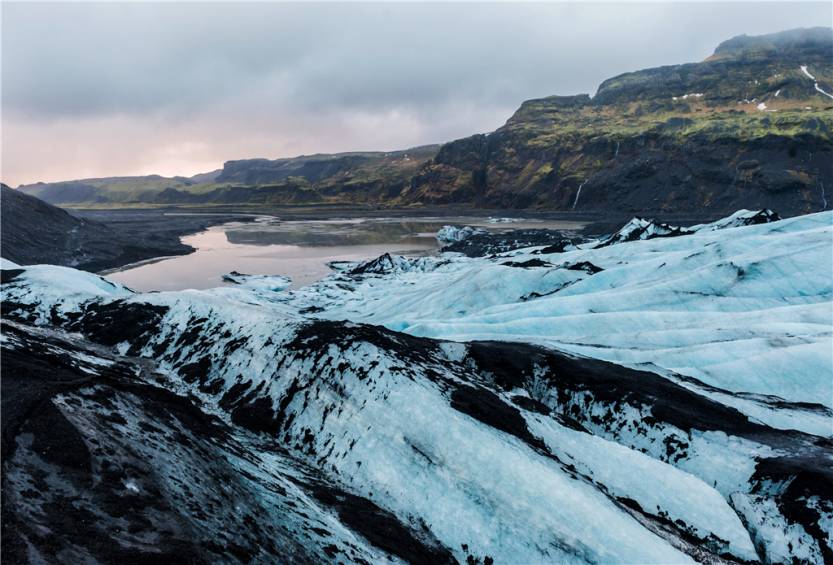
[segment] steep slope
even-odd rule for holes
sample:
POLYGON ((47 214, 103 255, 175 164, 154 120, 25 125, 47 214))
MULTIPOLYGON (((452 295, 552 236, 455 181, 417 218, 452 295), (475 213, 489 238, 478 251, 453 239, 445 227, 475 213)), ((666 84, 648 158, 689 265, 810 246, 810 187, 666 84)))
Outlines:
POLYGON ((62 264, 83 267, 93 258, 115 259, 124 252, 117 235, 103 224, 74 217, 67 212, 2 184, 0 196, 0 246, 3 257, 23 264, 40 263, 62 264))
POLYGON ((192 217, 175 221, 165 219, 161 213, 154 216, 146 215, 131 219, 127 213, 125 218, 109 218, 113 221, 107 224, 91 219, 77 216, 3 184, 0 196, 0 251, 3 257, 21 264, 35 264, 44 263, 71 266, 81 269, 93 271, 122 266, 129 263, 162 256, 190 253, 194 249, 180 242, 180 235, 202 229, 208 225, 222 221, 223 217, 192 217))
POLYGON ((525 102, 503 127, 488 135, 478 135, 443 145, 435 159, 414 178, 411 189, 402 194, 401 203, 441 203, 472 202, 482 205, 588 210, 645 211, 703 211, 727 213, 739 208, 774 208, 787 216, 830 208, 825 191, 833 185, 833 31, 826 27, 755 37, 737 37, 721 44, 713 56, 701 63, 670 66, 624 74, 603 82, 593 99, 586 95, 544 98, 525 102))
POLYGON ((830 212, 764 224, 749 213, 681 235, 599 245, 591 240, 559 253, 535 246, 489 257, 383 258, 339 272, 307 289, 286 292, 283 277, 271 286, 263 278, 213 290, 139 294, 94 275, 60 267, 3 265, 4 318, 14 323, 3 355, 20 371, 28 359, 72 369, 60 394, 46 390, 44 417, 68 418, 90 452, 54 453, 58 429, 30 411, 31 423, 14 424, 16 452, 4 458, 4 501, 12 500, 22 544, 50 556, 68 539, 90 553, 99 547, 124 547, 129 557, 161 548, 152 539, 216 539, 210 550, 229 562, 271 557, 261 539, 277 539, 279 557, 321 560, 498 563, 579 562, 832 562, 833 485, 829 397, 831 218, 830 212), (199 418, 183 421, 179 409, 158 405, 159 392, 124 388, 132 374, 187 401, 216 421, 221 433, 202 431, 199 418), (75 528, 57 520, 61 504, 87 511, 85 525, 96 535, 74 536, 75 528), (84 482, 106 459, 115 468, 99 482, 84 482), (59 337, 62 330, 73 332, 75 351, 59 337), (95 377, 89 385, 76 377, 83 371, 95 377), (122 513, 113 515, 113 501, 124 501, 122 513), (40 490, 27 486, 44 475, 40 490), (726 366, 720 352, 737 362, 726 366))
POLYGON ((131 177, 30 185, 20 188, 53 203, 275 204, 314 203, 360 203, 384 206, 456 204, 489 207, 648 213, 652 212, 701 213, 717 216, 742 208, 772 208, 787 216, 824 210, 833 207, 833 140, 833 29, 811 28, 753 37, 739 36, 722 43, 706 61, 626 73, 603 82, 595 95, 555 96, 526 101, 499 130, 435 146, 386 153, 372 152, 304 156, 278 160, 250 159, 227 162, 221 171, 187 178, 131 177))
POLYGON ((101 563, 138 562, 315 562, 338 555, 352 563, 395 563, 399 557, 416 561, 449 562, 448 554, 429 540, 414 537, 406 526, 365 498, 345 492, 339 482, 329 480, 303 460, 273 446, 263 446, 263 439, 202 410, 194 399, 174 393, 159 384, 167 379, 152 362, 115 355, 75 336, 3 321, 2 367, 3 425, 3 549, 5 562, 97 562, 101 563))

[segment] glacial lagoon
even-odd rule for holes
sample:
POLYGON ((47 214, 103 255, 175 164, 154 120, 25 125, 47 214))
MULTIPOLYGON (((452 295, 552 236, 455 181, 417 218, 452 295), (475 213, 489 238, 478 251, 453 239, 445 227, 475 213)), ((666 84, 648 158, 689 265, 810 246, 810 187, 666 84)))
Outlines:
POLYGON ((544 229, 579 230, 584 223, 576 221, 458 216, 451 217, 371 218, 350 218, 319 220, 282 220, 272 217, 262 217, 253 222, 230 222, 182 238, 182 242, 197 249, 191 254, 158 259, 128 266, 106 275, 109 279, 139 291, 164 291, 213 288, 225 284, 221 276, 232 271, 262 275, 286 275, 292 279, 294 288, 307 285, 329 275, 331 262, 368 260, 385 253, 415 256, 437 253, 441 246, 434 236, 443 225, 464 225, 479 226, 491 231, 533 228, 544 229))

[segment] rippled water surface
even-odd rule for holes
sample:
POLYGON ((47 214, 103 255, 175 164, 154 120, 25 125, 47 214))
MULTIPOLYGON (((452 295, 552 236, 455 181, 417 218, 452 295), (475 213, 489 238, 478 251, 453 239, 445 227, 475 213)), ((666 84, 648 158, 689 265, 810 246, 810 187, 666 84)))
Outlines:
POLYGON ((405 255, 427 255, 439 250, 434 234, 444 225, 479 225, 495 231, 528 228, 576 229, 582 226, 577 222, 516 219, 512 222, 495 222, 487 218, 463 217, 438 218, 362 218, 304 221, 282 221, 272 218, 264 218, 252 223, 231 223, 213 227, 203 232, 182 238, 183 242, 197 249, 193 254, 168 258, 133 266, 107 275, 111 279, 138 291, 196 289, 212 288, 223 284, 222 275, 231 271, 252 274, 279 274, 291 277, 294 287, 303 286, 324 277, 331 272, 326 263, 333 261, 355 261, 373 258, 387 252, 405 255))

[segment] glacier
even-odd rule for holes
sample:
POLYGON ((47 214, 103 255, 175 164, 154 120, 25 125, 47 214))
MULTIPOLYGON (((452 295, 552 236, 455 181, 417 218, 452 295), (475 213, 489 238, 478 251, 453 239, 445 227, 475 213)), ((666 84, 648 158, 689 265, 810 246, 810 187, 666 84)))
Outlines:
POLYGON ((430 273, 423 267, 391 277, 371 277, 350 281, 352 290, 346 292, 339 276, 295 293, 293 303, 326 305, 327 318, 362 321, 421 336, 461 341, 500 339, 535 343, 633 366, 649 364, 730 392, 775 396, 794 403, 808 402, 833 407, 831 332, 833 325, 833 258, 831 254, 831 213, 824 213, 721 231, 726 219, 679 237, 667 237, 672 229, 657 230, 658 238, 617 245, 584 244, 572 251, 541 254, 541 247, 519 250, 490 259, 460 260, 435 259, 430 273), (575 266, 592 265, 599 272, 591 273, 575 266), (530 262, 538 262, 527 268, 506 268, 530 262))
POLYGON ((139 293, 90 273, 55 266, 2 264, 4 375, 39 384, 31 364, 38 362, 66 380, 41 390, 53 420, 68 421, 92 464, 51 460, 37 445, 47 433, 24 422, 8 453, 4 438, 5 505, 14 507, 20 547, 47 556, 55 545, 78 560, 101 558, 106 543, 161 559, 182 548, 225 561, 540 563, 832 562, 833 543, 833 211, 781 220, 769 212, 744 211, 712 224, 680 229, 637 218, 611 237, 516 249, 474 257, 452 252, 418 259, 388 255, 343 267, 311 286, 289 291, 287 278, 229 274, 237 285, 205 290, 139 293), (60 538, 62 526, 50 509, 69 500, 72 487, 94 526, 84 539, 60 538), (118 503, 130 505, 143 520, 128 527, 118 503), (146 500, 149 491, 166 504, 157 507, 146 500), (46 477, 35 490, 30 477, 46 477), (45 531, 60 541, 45 544, 45 531))
MULTIPOLYGON (((445 225, 436 233, 436 238, 439 242, 446 243, 450 243, 462 241, 476 234, 483 234, 487 233, 485 229, 468 226, 463 226, 445 225)), ((500 223, 502 219, 495 219, 494 223, 500 223)))

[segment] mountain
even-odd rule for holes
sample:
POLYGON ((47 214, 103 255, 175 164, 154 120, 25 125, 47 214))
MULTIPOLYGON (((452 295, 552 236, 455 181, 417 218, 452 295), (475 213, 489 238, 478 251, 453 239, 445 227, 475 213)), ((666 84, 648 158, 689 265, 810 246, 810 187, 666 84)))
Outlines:
MULTIPOLYGON (((161 213, 135 215, 128 213, 109 213, 107 223, 78 216, 3 184, 0 196, 0 250, 3 258, 25 265, 44 263, 69 266, 85 270, 95 271, 122 266, 126 264, 162 256, 188 254, 194 249, 180 242, 181 235, 198 231, 222 219, 217 217, 195 216, 171 218, 161 213)), ((229 215, 228 219, 241 219, 229 215)))
POLYGON ((619 75, 602 83, 595 95, 555 96, 525 102, 503 127, 490 134, 474 136, 443 145, 436 158, 413 179, 411 188, 400 197, 403 203, 441 203, 468 202, 518 208, 543 207, 562 210, 673 211, 729 212, 739 208, 773 208, 790 215, 829 208, 825 190, 833 185, 833 31, 826 27, 755 37, 738 37, 722 43, 705 62, 663 67, 619 75))
POLYGON ((136 203, 177 204, 202 203, 273 204, 319 202, 331 200, 350 202, 385 202, 398 195, 408 183, 413 174, 436 154, 439 146, 424 146, 401 151, 324 154, 272 160, 264 159, 247 159, 226 162, 222 169, 189 177, 164 177, 157 175, 130 177, 116 177, 24 185, 17 189, 55 204, 117 204, 136 203))
MULTIPOLYGON (((193 185, 197 182, 185 177, 165 177, 158 175, 139 176, 108 177, 46 183, 42 182, 20 186, 16 189, 54 204, 75 204, 80 203, 93 204, 144 202, 150 201, 158 192, 167 188, 180 188, 193 185)), ((212 173, 197 175, 197 179, 206 179, 210 182, 216 174, 212 173)))
POLYGON ((84 268, 92 260, 97 262, 103 258, 116 259, 124 253, 124 248, 120 244, 118 235, 104 224, 75 217, 68 212, 2 184, 0 196, 0 235, 3 258, 26 264, 39 263, 62 264, 84 268))
POLYGON ((780 220, 771 214, 742 211, 722 221, 683 230, 643 219, 630 222, 615 238, 567 242, 557 250, 539 245, 475 257, 383 257, 346 268, 315 284, 292 292, 283 278, 232 276, 235 286, 194 292, 137 293, 100 277, 66 267, 1 265, 3 526, 4 558, 14 562, 220 562, 469 563, 831 563, 833 397, 830 342, 833 211, 780 220))
POLYGON ((500 129, 443 144, 389 153, 351 153, 272 160, 254 159, 227 162, 219 173, 189 178, 136 177, 28 185, 20 189, 59 204, 105 203, 228 204, 359 203, 380 206, 452 205, 488 208, 531 208, 561 210, 727 214, 739 208, 772 208, 787 216, 829 209, 827 194, 833 184, 833 29, 811 28, 760 36, 740 36, 721 43, 705 61, 626 73, 602 82, 595 95, 554 96, 526 101, 500 129))

